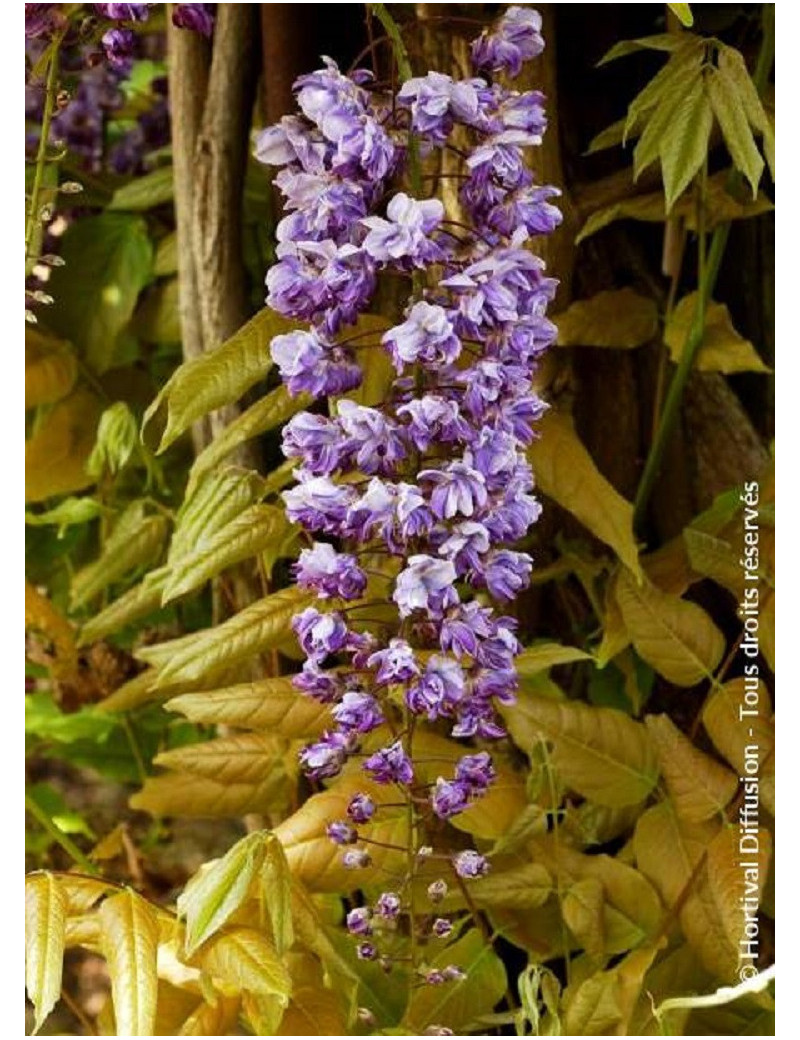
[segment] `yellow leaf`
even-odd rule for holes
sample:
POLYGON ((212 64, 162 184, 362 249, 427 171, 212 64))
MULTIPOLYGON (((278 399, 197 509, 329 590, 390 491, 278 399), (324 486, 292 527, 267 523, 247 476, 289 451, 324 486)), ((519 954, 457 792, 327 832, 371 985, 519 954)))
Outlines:
POLYGON ((67 903, 67 914, 72 915, 82 913, 91 909, 104 896, 116 891, 116 887, 103 881, 85 876, 67 873, 59 873, 58 878, 59 886, 64 893, 67 903))
POLYGON ((562 911, 566 925, 589 956, 598 961, 602 960, 606 941, 603 912, 605 904, 605 892, 600 880, 588 877, 575 882, 566 892, 562 901, 562 911))
POLYGON ((541 698, 530 700, 531 717, 541 736, 553 743, 552 764, 564 783, 585 797, 602 805, 614 807, 637 803, 644 799, 654 786, 658 775, 656 756, 647 732, 642 725, 616 709, 595 707, 572 701, 555 702, 541 698))
POLYGON ((544 418, 539 427, 541 437, 531 445, 528 452, 538 486, 543 492, 576 517, 594 535, 613 549, 625 565, 635 573, 639 574, 638 551, 633 532, 633 508, 598 471, 590 455, 577 436, 571 420, 567 415, 551 410, 544 418))
MULTIPOLYGON (((727 374, 746 371, 765 372, 771 371, 760 358, 752 343, 740 336, 733 326, 727 306, 710 301, 706 313, 706 320, 702 343, 694 361, 695 368, 702 371, 715 371, 727 374)), ((677 363, 681 358, 694 317, 697 303, 696 291, 681 299, 676 306, 664 331, 664 341, 669 349, 672 360, 677 363)))
POLYGON ((635 348, 652 340, 658 331, 658 309, 654 300, 639 294, 629 287, 623 289, 600 292, 588 299, 578 301, 570 305, 567 310, 552 317, 558 328, 558 345, 619 348, 635 348))
POLYGON ((227 927, 207 941, 199 954, 199 959, 204 971, 239 991, 243 990, 257 994, 274 997, 281 1005, 286 1006, 291 992, 291 979, 285 966, 265 936, 255 929, 242 927, 227 927))
POLYGON ((725 639, 707 614, 697 605, 661 591, 645 578, 640 585, 629 572, 622 570, 619 575, 616 587, 616 594, 626 628, 639 655, 659 673, 678 686, 691 686, 710 676, 719 663, 725 648, 725 639))
POLYGON ((759 796, 765 807, 774 815, 775 809, 774 784, 774 761, 775 729, 768 690, 761 680, 741 677, 726 683, 712 692, 703 710, 703 724, 718 751, 734 768, 740 776, 748 776, 748 764, 757 759, 759 763, 759 796))
POLYGON ((25 882, 26 976, 26 987, 35 1012, 35 1033, 39 1030, 60 997, 67 907, 66 898, 55 877, 48 873, 28 875, 25 882))
POLYGON ((591 655, 577 647, 563 645, 558 643, 542 642, 526 648, 515 660, 515 666, 520 677, 528 677, 557 666, 590 659, 591 655))
POLYGON ((609 970, 592 975, 582 983, 569 987, 565 994, 564 1035, 575 1036, 593 1035, 598 1036, 607 1035, 628 1036, 628 1024, 633 1013, 641 990, 645 975, 655 959, 657 948, 646 947, 631 953, 617 966, 609 970))
POLYGON ((284 804, 288 793, 286 775, 282 768, 276 767, 269 774, 251 782, 223 782, 191 773, 169 773, 147 779, 140 791, 130 798, 130 807, 159 816, 182 815, 192 817, 231 817, 249 813, 274 812, 278 806, 284 804))
POLYGON ((169 700, 166 705, 169 710, 181 713, 192 722, 214 725, 225 725, 254 730, 261 730, 289 739, 309 739, 318 735, 333 724, 329 707, 321 704, 297 690, 289 677, 265 679, 250 683, 244 683, 213 691, 183 694, 169 700))
POLYGON ((694 20, 690 4, 682 3, 671 3, 667 5, 684 27, 690 27, 694 24, 694 20))
POLYGON ((48 412, 25 445, 25 502, 38 502, 56 496, 80 490, 92 484, 94 480, 85 472, 85 466, 94 444, 96 428, 102 410, 98 398, 80 387, 55 404, 48 412))
POLYGON ((479 1016, 490 1013, 505 991, 507 982, 505 969, 490 943, 486 942, 478 930, 473 928, 463 936, 430 959, 430 967, 443 968, 451 964, 458 965, 466 974, 466 978, 439 986, 423 986, 413 989, 406 1017, 408 1025, 414 1033, 422 1033, 426 1027, 436 1024, 450 1027, 458 1036, 460 1027, 466 1026, 479 1016))
POLYGON ((690 822, 700 822, 723 812, 734 796, 738 786, 738 780, 735 774, 697 748, 677 728, 666 714, 646 716, 645 722, 655 745, 665 783, 678 815, 690 822))
POLYGON ((262 831, 250 834, 237 843, 220 859, 207 864, 188 883, 178 899, 179 914, 186 917, 186 932, 185 943, 186 951, 189 956, 223 925, 242 903, 264 859, 265 849, 265 835, 262 831))
POLYGON ((156 964, 158 941, 158 923, 152 908, 144 899, 128 889, 106 899, 102 904, 98 913, 101 930, 101 947, 109 968, 118 1036, 152 1036, 156 1010, 157 990, 156 964))
POLYGON ((241 1001, 239 997, 230 997, 216 993, 214 1004, 204 1002, 188 1017, 179 1031, 178 1035, 216 1036, 237 1035, 239 1012, 241 1001))
POLYGON ((125 683, 98 704, 98 710, 113 712, 129 711, 147 702, 156 696, 152 688, 155 680, 155 673, 153 669, 146 669, 132 679, 125 683))
POLYGON ((754 922, 767 878, 772 850, 772 839, 766 828, 758 828, 754 826, 748 834, 741 834, 738 827, 729 826, 722 829, 708 847, 707 874, 709 890, 731 944, 738 950, 747 948, 747 922, 754 922))
POLYGON ((53 643, 54 655, 53 669, 57 676, 61 678, 74 674, 77 668, 77 651, 72 627, 46 596, 40 593, 26 580, 25 585, 25 631, 37 631, 42 633, 53 643))
POLYGON ((154 758, 154 764, 169 769, 186 772, 222 783, 255 783, 269 772, 280 758, 283 748, 274 735, 255 733, 236 733, 231 735, 197 743, 185 745, 159 754, 154 758))
POLYGON ((285 1036, 346 1036, 346 1023, 342 1010, 340 997, 331 990, 318 986, 302 986, 294 989, 291 1001, 280 1023, 280 1027, 274 1035, 285 1036))
POLYGON ((190 427, 192 423, 209 412, 236 401, 252 386, 266 375, 272 365, 270 346, 273 337, 297 328, 297 324, 284 318, 268 308, 264 308, 222 345, 182 364, 173 374, 145 413, 144 429, 157 418, 162 430, 157 451, 162 452, 190 427))
POLYGON ((137 656, 158 669, 157 689, 182 683, 211 682, 232 665, 279 646, 292 635, 291 622, 312 600, 310 594, 291 587, 266 597, 247 607, 223 623, 177 639, 141 649, 137 656))
POLYGON ((118 631, 130 623, 159 609, 161 605, 163 589, 167 579, 168 571, 164 566, 147 574, 143 580, 114 600, 106 607, 89 617, 80 630, 79 645, 88 645, 118 631))
POLYGON ((56 403, 63 398, 73 389, 77 376, 77 362, 68 342, 46 336, 36 329, 27 325, 25 336, 25 409, 56 403))

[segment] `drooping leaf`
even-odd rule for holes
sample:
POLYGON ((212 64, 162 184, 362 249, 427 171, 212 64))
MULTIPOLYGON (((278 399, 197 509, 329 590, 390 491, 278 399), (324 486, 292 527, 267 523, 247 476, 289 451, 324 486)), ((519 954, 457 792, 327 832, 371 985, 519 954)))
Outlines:
POLYGON ((119 400, 103 411, 98 426, 95 444, 86 466, 88 474, 98 480, 106 471, 112 475, 119 473, 128 463, 138 447, 138 430, 136 420, 127 404, 119 400))
POLYGON ((291 1001, 280 1023, 280 1027, 274 1035, 285 1036, 346 1036, 346 1023, 342 1011, 340 995, 321 986, 306 985, 293 988, 291 1001))
POLYGON ((518 673, 521 677, 536 675, 553 667, 590 659, 591 655, 577 647, 551 642, 540 642, 528 647, 515 659, 515 666, 518 673))
POLYGON ((208 474, 187 494, 176 517, 175 530, 171 541, 168 559, 169 566, 173 568, 183 560, 203 550, 210 540, 227 524, 233 521, 248 507, 258 500, 263 491, 263 479, 254 471, 232 466, 224 466, 208 474))
POLYGON ((101 948, 107 962, 112 986, 112 995, 118 1036, 152 1036, 156 1010, 157 988, 157 972, 156 963, 159 933, 156 915, 150 905, 133 891, 127 889, 105 899, 98 914, 101 931, 101 948))
POLYGON ((206 865, 189 881, 178 899, 178 911, 186 920, 185 947, 187 955, 191 956, 200 946, 220 929, 243 902, 264 861, 265 851, 265 833, 255 831, 239 841, 220 859, 206 865))
POLYGON ((764 167, 764 162, 756 147, 751 128, 738 94, 736 82, 724 67, 718 65, 707 70, 706 83, 713 113, 721 129, 726 146, 736 167, 746 178, 750 184, 754 199, 757 194, 758 186, 764 167))
POLYGON ((97 705, 98 711, 112 713, 129 711, 142 705, 155 698, 155 694, 152 689, 155 678, 154 669, 145 669, 132 679, 124 683, 97 705))
POLYGON ((602 291, 587 299, 574 302, 564 311, 552 317, 558 328, 558 346, 567 346, 605 347, 627 349, 638 347, 654 338, 658 329, 658 311, 655 301, 627 287, 618 290, 602 291))
POLYGON ((294 944, 294 930, 292 918, 292 884, 291 873, 284 849, 276 835, 269 834, 265 840, 265 855, 260 882, 260 896, 270 918, 273 942, 277 953, 282 956, 294 944))
POLYGON ((768 689, 762 681, 754 677, 741 677, 727 682, 713 691, 704 706, 702 717, 704 726, 717 750, 733 767, 739 776, 748 776, 748 768, 757 757, 759 764, 759 795, 762 803, 774 816, 775 808, 775 729, 768 689))
POLYGON ((267 394, 239 415, 199 453, 193 465, 190 475, 190 487, 194 486, 199 479, 239 446, 249 440, 281 425, 299 411, 308 406, 310 399, 305 393, 292 398, 284 386, 280 386, 267 394))
POLYGON ((773 181, 775 177, 774 126, 765 109, 741 52, 734 47, 723 45, 718 50, 717 62, 719 71, 734 88, 739 102, 750 124, 762 137, 763 152, 768 162, 773 181))
POLYGON ((664 137, 673 132, 677 113, 690 103, 694 93, 698 88, 703 99, 703 72, 698 64, 692 63, 691 67, 687 67, 685 73, 674 76, 668 87, 661 92, 654 107, 647 115, 639 141, 634 149, 633 162, 633 178, 637 181, 643 169, 661 157, 664 137))
POLYGON ((100 402, 95 395, 79 387, 66 397, 54 404, 25 445, 25 502, 39 502, 52 497, 79 491, 93 483, 93 478, 87 473, 85 466, 94 444, 96 430, 101 410, 100 402))
POLYGON ((104 509, 97 500, 87 496, 69 497, 60 501, 56 506, 43 512, 37 513, 26 511, 25 516, 25 526, 57 526, 59 530, 59 538, 71 526, 86 524, 102 515, 104 509))
POLYGON ((622 570, 615 587, 617 600, 628 632, 639 655, 659 673, 678 686, 692 686, 709 676, 719 664, 725 648, 725 639, 705 611, 695 604, 663 592, 645 578, 640 585, 629 572, 622 570))
POLYGON ((678 44, 669 57, 667 62, 630 103, 626 117, 625 138, 639 132, 648 119, 664 100, 677 106, 685 93, 686 84, 693 81, 703 61, 704 49, 702 41, 695 37, 685 35, 678 38, 678 44))
POLYGON ((457 964, 466 974, 466 978, 440 986, 422 986, 413 990, 405 1020, 415 1033, 422 1033, 430 1025, 444 1025, 458 1033, 459 1028, 467 1025, 479 1016, 490 1012, 503 995, 506 985, 506 973, 502 962, 490 944, 486 942, 477 929, 472 929, 431 958, 431 967, 443 968, 450 964, 457 964))
POLYGON ((628 1024, 633 1013, 647 973, 658 952, 657 947, 651 946, 629 953, 625 959, 613 968, 590 976, 584 981, 568 988, 565 997, 566 1010, 564 1020, 564 1034, 572 1036, 601 1035, 628 1035, 628 1024))
POLYGON ((254 384, 265 377, 271 366, 270 344, 273 337, 291 330, 297 326, 268 308, 264 308, 226 342, 218 347, 182 364, 173 374, 145 413, 144 425, 151 423, 158 413, 163 413, 163 428, 157 450, 161 453, 197 420, 209 412, 236 401, 254 384))
POLYGON ((151 572, 140 582, 97 613, 89 617, 81 628, 79 645, 86 645, 98 641, 149 614, 157 610, 161 606, 163 590, 168 572, 165 566, 151 572))
MULTIPOLYGON (((752 343, 740 336, 733 326, 727 306, 710 301, 706 313, 706 322, 702 342, 694 362, 696 368, 702 371, 717 371, 726 374, 745 371, 766 372, 771 371, 761 359, 752 343)), ((694 319, 697 297, 696 292, 683 297, 675 307, 664 331, 664 339, 673 361, 678 362, 684 350, 690 328, 694 319)))
POLYGON ((28 875, 25 882, 26 978, 26 986, 29 997, 34 1006, 34 1031, 38 1032, 60 997, 67 907, 66 897, 57 880, 51 873, 28 875))
POLYGON ((210 779, 223 784, 254 783, 269 774, 278 757, 274 735, 257 733, 236 733, 193 744, 189 744, 162 752, 153 760, 156 765, 210 779))
POLYGON ((108 205, 109 210, 114 210, 138 212, 147 210, 172 201, 174 193, 172 166, 163 166, 142 175, 134 177, 126 184, 116 189, 108 205))
POLYGON ((667 5, 684 27, 689 28, 693 26, 694 20, 690 4, 676 3, 671 3, 667 5))
POLYGON ((111 535, 104 544, 100 557, 77 573, 73 579, 71 590, 71 604, 73 608, 81 607, 110 585, 121 579, 136 568, 144 567, 153 562, 162 550, 169 526, 166 518, 162 514, 147 515, 143 500, 136 500, 128 506, 118 520, 111 535))
POLYGON ((329 708, 302 694, 294 687, 290 678, 281 678, 269 678, 250 683, 245 683, 213 691, 184 694, 170 699, 165 706, 170 710, 180 712, 191 721, 204 724, 233 726, 245 729, 260 730, 290 739, 311 739, 333 724, 329 708))
POLYGON ((227 524, 199 544, 196 550, 180 557, 169 569, 169 574, 163 592, 162 602, 166 603, 199 587, 232 565, 266 551, 275 543, 283 543, 295 530, 287 519, 284 511, 274 506, 262 504, 249 507, 227 524))
POLYGON ((572 934, 590 957, 602 963, 606 942, 603 911, 605 904, 605 892, 601 882, 597 878, 587 877, 577 881, 568 888, 561 901, 562 913, 566 924, 572 934))
POLYGON ((698 574, 711 579, 729 590, 739 599, 743 592, 744 577, 739 555, 728 541, 689 526, 683 530, 683 541, 685 545, 687 558, 692 570, 698 574))
POLYGON ((235 1029, 239 1028, 239 1016, 241 1001, 240 996, 230 997, 213 992, 214 1003, 202 1002, 198 1007, 185 1021, 178 1032, 178 1036, 220 1036, 231 1035, 235 1029))
POLYGON ((27 325, 25 335, 25 409, 56 403, 69 394, 75 383, 77 376, 77 362, 69 343, 46 335, 37 329, 27 325))
POLYGON ((289 791, 285 771, 277 765, 271 772, 252 782, 225 783, 193 773, 167 773, 154 777, 148 777, 141 789, 130 798, 131 808, 151 813, 155 816, 185 816, 195 818, 223 818, 238 817, 248 813, 260 813, 273 812, 287 805, 289 791))
POLYGON ((652 790, 658 775, 655 753, 645 727, 620 712, 607 708, 597 708, 574 701, 556 702, 541 698, 530 702, 532 722, 542 737, 553 742, 552 764, 564 783, 592 801, 612 807, 638 803, 652 790))
POLYGON ((599 67, 619 58, 644 50, 653 50, 671 53, 680 45, 681 39, 679 35, 672 33, 663 33, 639 38, 621 41, 614 45, 601 59, 598 63, 599 67))
POLYGON ((219 625, 170 641, 141 649, 137 656, 159 670, 155 688, 165 688, 175 684, 203 682, 207 684, 231 666, 265 651, 279 646, 291 636, 291 620, 311 602, 308 594, 292 587, 266 597, 253 604, 219 625))
POLYGON ((107 212, 96 216, 87 216, 71 224, 61 240, 59 250, 66 264, 53 270, 48 288, 56 301, 48 311, 48 322, 53 331, 71 340, 89 366, 98 373, 113 367, 119 338, 132 316, 139 294, 151 277, 152 247, 145 222, 141 217, 125 213, 107 212))
POLYGON ((176 276, 158 283, 147 290, 134 316, 133 325, 136 334, 145 342, 158 344, 178 344, 182 340, 180 317, 179 290, 179 281, 176 276))
POLYGON ((590 455, 577 436, 571 420, 567 415, 551 410, 539 425, 541 437, 529 447, 529 456, 539 489, 575 516, 597 537, 611 547, 625 564, 635 573, 639 574, 638 551, 633 531, 633 508, 598 471, 590 455))
POLYGON ((722 813, 733 798, 738 786, 738 780, 735 774, 693 745, 690 740, 681 733, 666 714, 646 716, 645 722, 655 745, 663 777, 677 814, 690 822, 700 822, 722 813))
POLYGON ((227 926, 207 941, 199 956, 205 971, 240 990, 275 998, 285 1008, 291 994, 291 979, 285 965, 265 936, 254 928, 227 926))
POLYGON ((659 148, 667 211, 671 210, 675 202, 691 181, 706 159, 713 118, 710 102, 701 76, 694 83, 675 108, 673 119, 661 136, 659 148))

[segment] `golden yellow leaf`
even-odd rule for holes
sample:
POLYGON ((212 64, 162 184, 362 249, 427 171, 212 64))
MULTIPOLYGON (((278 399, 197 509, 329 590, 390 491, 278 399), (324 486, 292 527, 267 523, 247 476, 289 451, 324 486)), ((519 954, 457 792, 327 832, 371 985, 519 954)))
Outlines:
POLYGON ((77 376, 77 362, 68 342, 44 335, 37 329, 27 326, 25 336, 25 409, 56 403, 63 398, 73 389, 77 376))
POLYGON ((645 727, 616 709, 596 707, 573 701, 556 702, 542 698, 530 698, 531 723, 553 746, 551 764, 565 784, 592 801, 612 807, 638 803, 652 790, 658 775, 655 753, 645 727))
POLYGON ((586 877, 571 885, 562 899, 562 911, 565 923, 579 943, 590 957, 598 961, 602 961, 606 940, 604 924, 605 891, 602 884, 597 878, 586 877))
POLYGON ((168 573, 164 566, 147 574, 143 580, 87 619, 80 631, 79 644, 86 645, 102 639, 138 619, 159 609, 161 605, 163 589, 168 573))
POLYGON ((602 291, 589 298, 574 302, 564 311, 552 317, 558 328, 558 345, 619 348, 635 348, 653 340, 658 330, 658 307, 652 298, 641 295, 631 288, 627 287, 618 290, 602 291))
POLYGON ((346 1023, 341 1004, 341 997, 332 991, 321 986, 302 986, 293 988, 292 999, 281 1020, 279 1030, 273 1035, 286 1036, 346 1036, 346 1023))
POLYGON ((703 724, 718 751, 734 768, 740 777, 747 775, 748 760, 759 762, 759 796, 765 807, 774 815, 775 809, 774 778, 775 769, 774 762, 775 728, 769 693, 761 679, 741 677, 727 682, 713 691, 703 709, 703 724))
POLYGON ((188 1017, 179 1030, 177 1035, 219 1036, 234 1035, 238 1025, 238 1020, 241 1001, 239 997, 230 997, 217 993, 213 1004, 204 1002, 188 1017))
POLYGON ((112 993, 118 1036, 152 1036, 156 1010, 157 990, 157 978, 156 963, 159 931, 155 912, 145 900, 129 889, 107 898, 102 904, 98 914, 101 930, 101 948, 107 962, 112 986, 112 993))
POLYGON ((257 733, 239 733, 194 744, 184 745, 157 755, 153 761, 156 765, 226 784, 254 784, 274 770, 282 755, 283 749, 282 743, 273 735, 257 733))
POLYGON ((595 1035, 628 1036, 628 1024, 635 1008, 645 976, 656 956, 658 950, 651 946, 630 953, 621 963, 609 970, 592 975, 582 983, 569 987, 565 994, 564 1035, 575 1036, 595 1035))
POLYGON ((154 669, 145 669, 141 673, 125 683, 97 705, 101 711, 115 712, 129 711, 155 698, 156 694, 153 690, 156 674, 154 669))
POLYGON ((731 801, 738 787, 738 779, 734 773, 696 747, 674 724, 666 714, 647 716, 644 721, 654 742, 665 784, 678 815, 689 822, 700 822, 721 813, 731 801))
POLYGON ((179 712, 191 721, 204 724, 228 725, 245 729, 260 730, 289 739, 311 739, 333 724, 330 708, 299 692, 287 676, 240 684, 213 691, 183 694, 169 700, 166 705, 169 710, 179 712))
POLYGON ((544 418, 539 427, 540 436, 529 448, 528 453, 537 484, 542 491, 577 518, 596 537, 612 548, 625 565, 635 574, 639 573, 638 550, 633 531, 633 508, 600 473, 590 455, 577 436, 571 419, 568 415, 552 410, 544 418))
POLYGON ((85 466, 94 444, 96 428, 102 410, 98 399, 87 390, 79 388, 52 406, 25 445, 25 502, 36 502, 83 489, 94 482, 85 470, 85 466))
POLYGON ((58 678, 63 678, 75 673, 78 664, 74 633, 72 627, 65 617, 58 611, 49 599, 26 580, 25 585, 25 629, 41 632, 52 642, 54 651, 53 670, 58 678))
POLYGON ((34 1006, 34 1031, 38 1032, 60 997, 67 907, 67 900, 55 877, 47 872, 27 876, 25 883, 26 975, 26 986, 29 997, 34 1006))
POLYGON ((577 647, 551 642, 541 642, 528 647, 515 659, 515 666, 520 677, 535 675, 552 667, 590 659, 591 655, 577 647))
POLYGON ((747 923, 755 921, 768 873, 772 850, 771 834, 764 828, 757 828, 754 820, 748 834, 741 834, 738 827, 728 826, 723 828, 708 847, 707 873, 708 888, 731 944, 738 950, 747 947, 747 923))
POLYGON ((678 686, 692 686, 709 676, 719 664, 725 648, 725 639, 711 619, 698 605, 663 592, 645 578, 640 585, 629 571, 623 570, 619 575, 615 588, 624 623, 639 655, 659 673, 678 686))
POLYGON ((222 782, 192 773, 168 773, 147 779, 141 790, 130 798, 130 807, 159 816, 182 815, 192 817, 231 817, 245 814, 275 811, 276 807, 285 804, 288 793, 286 772, 277 767, 254 782, 222 782))
POLYGON ((275 998, 278 1003, 285 1007, 291 992, 291 979, 285 966, 265 936, 255 929, 235 926, 227 926, 208 940, 197 955, 204 971, 238 991, 244 990, 253 993, 275 998))
MULTIPOLYGON (((710 301, 706 311, 706 321, 702 343, 694 361, 695 368, 702 371, 715 371, 727 374, 746 371, 767 373, 771 371, 759 356, 753 344, 740 335, 734 328, 727 306, 710 301)), ((677 363, 681 358, 694 317, 698 294, 694 292, 682 298, 676 306, 664 331, 664 339, 673 361, 677 363)))

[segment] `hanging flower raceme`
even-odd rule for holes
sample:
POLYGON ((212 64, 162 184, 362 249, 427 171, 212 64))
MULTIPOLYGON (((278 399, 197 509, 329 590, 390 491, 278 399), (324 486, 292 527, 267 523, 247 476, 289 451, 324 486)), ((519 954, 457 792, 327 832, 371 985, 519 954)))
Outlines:
MULTIPOLYGON (((538 360, 556 335, 545 314, 556 287, 531 249, 531 237, 552 231, 561 219, 551 200, 559 191, 537 183, 529 149, 541 143, 546 124, 541 93, 517 91, 478 76, 460 81, 436 72, 406 81, 392 99, 362 70, 345 77, 330 59, 324 68, 296 81, 299 113, 262 132, 255 150, 260 161, 275 166, 287 213, 278 228, 277 262, 267 275, 268 305, 309 327, 274 338, 271 353, 290 394, 339 397, 326 411, 299 412, 284 429, 284 453, 296 463, 296 486, 284 494, 288 516, 314 536, 295 567, 298 584, 330 603, 331 610, 306 609, 295 619, 294 630, 307 659, 295 682, 300 691, 330 706, 334 725, 300 755, 304 770, 315 780, 329 780, 346 768, 363 770, 365 789, 350 800, 345 819, 329 821, 328 835, 354 871, 371 863, 366 827, 381 817, 379 785, 394 787, 409 810, 410 863, 428 866, 444 856, 451 880, 463 884, 488 872, 488 860, 476 849, 432 850, 423 836, 466 810, 489 791, 497 773, 487 744, 506 735, 495 707, 514 703, 517 623, 494 608, 515 598, 528 585, 533 560, 513 547, 540 515, 525 449, 546 406, 532 389, 538 360), (419 169, 457 134, 463 166, 459 213, 448 213, 419 169), (371 340, 352 327, 371 305, 384 272, 408 288, 404 305, 371 340), (431 777, 415 760, 414 735, 427 728, 468 742, 454 764, 431 777), (346 396, 362 383, 362 360, 374 350, 385 350, 397 374, 382 403, 367 407, 346 396), (369 606, 369 576, 376 552, 389 554, 389 596, 375 625, 358 620, 369 606)), ((543 48, 538 13, 512 6, 497 27, 472 45, 474 69, 516 73, 543 48)), ((405 917, 409 933, 421 927, 412 905, 414 865, 401 888, 349 913, 346 923, 364 959, 384 958, 381 935, 405 917)), ((432 971, 415 962, 417 976, 433 986, 460 978, 458 966, 432 971)), ((425 942, 450 935, 452 921, 440 916, 425 926, 425 942)), ((428 887, 429 903, 442 902, 448 885, 442 877, 428 887)))

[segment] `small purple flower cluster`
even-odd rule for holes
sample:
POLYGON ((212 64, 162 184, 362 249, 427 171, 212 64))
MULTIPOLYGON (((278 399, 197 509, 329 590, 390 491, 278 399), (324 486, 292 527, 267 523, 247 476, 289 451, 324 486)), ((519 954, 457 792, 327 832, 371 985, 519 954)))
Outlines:
MULTIPOLYGON (((297 462, 295 487, 284 493, 288 517, 310 532, 337 542, 315 541, 295 565, 298 584, 324 598, 350 603, 325 612, 309 606, 293 623, 306 660, 295 682, 301 691, 330 706, 336 725, 301 753, 302 766, 313 780, 335 777, 369 734, 392 722, 394 738, 365 757, 362 770, 377 784, 393 784, 424 813, 445 821, 468 808, 496 779, 490 754, 473 748, 455 763, 453 775, 422 784, 413 760, 412 733, 422 721, 444 722, 453 737, 479 741, 505 736, 494 706, 513 702, 517 679, 513 661, 519 650, 515 619, 495 612, 490 602, 512 600, 529 582, 532 558, 511 548, 540 516, 525 450, 546 407, 532 388, 537 363, 557 332, 545 315, 556 286, 530 248, 530 238, 553 231, 562 218, 550 201, 558 189, 537 184, 525 150, 540 143, 546 124, 541 93, 517 91, 478 76, 460 81, 436 72, 405 81, 393 102, 362 69, 347 77, 328 59, 325 68, 296 81, 299 112, 262 132, 255 151, 260 161, 280 168, 275 178, 289 211, 277 228, 277 262, 267 274, 268 305, 311 326, 273 339, 272 356, 290 393, 337 397, 360 386, 359 351, 384 348, 398 373, 384 402, 371 407, 340 396, 327 415, 301 411, 284 427, 284 454, 297 462), (419 163, 439 149, 450 148, 455 128, 472 138, 459 197, 463 219, 451 219, 440 199, 419 197, 419 163), (392 596, 398 619, 374 632, 353 620, 369 583, 362 559, 378 549, 398 561, 392 596), (368 309, 383 271, 407 277, 410 293, 406 307, 377 343, 348 328, 368 309)), ((511 7, 494 33, 484 35, 472 46, 474 68, 518 74, 522 63, 542 51, 537 12, 511 7)), ((359 826, 371 822, 377 807, 367 794, 358 794, 328 832, 350 867, 367 865, 370 853, 357 847, 359 826)), ((360 938, 371 936, 375 923, 400 914, 401 897, 385 892, 375 907, 351 911, 347 928, 360 938)), ((450 859, 458 878, 479 878, 489 868, 485 857, 467 848, 450 859)), ((362 938, 360 956, 380 956, 371 939, 362 938)), ((455 967, 426 980, 433 984, 458 977, 455 967)), ((437 919, 432 934, 449 935, 449 921, 437 919)))

